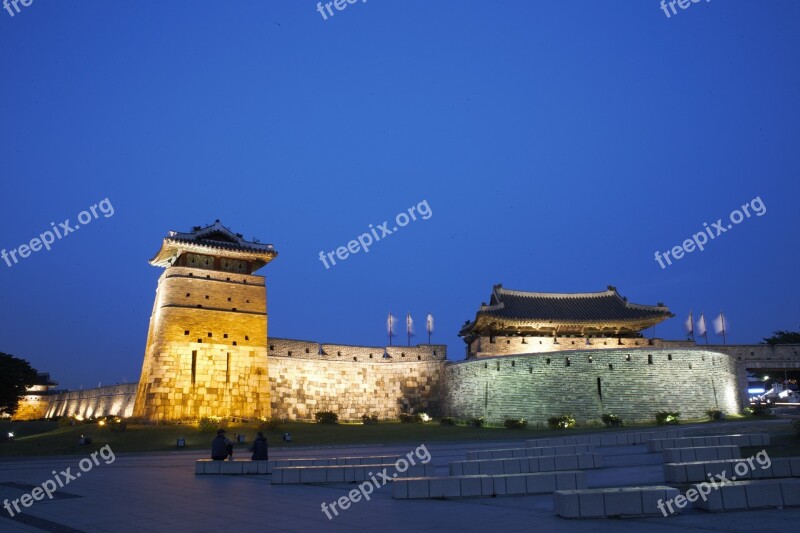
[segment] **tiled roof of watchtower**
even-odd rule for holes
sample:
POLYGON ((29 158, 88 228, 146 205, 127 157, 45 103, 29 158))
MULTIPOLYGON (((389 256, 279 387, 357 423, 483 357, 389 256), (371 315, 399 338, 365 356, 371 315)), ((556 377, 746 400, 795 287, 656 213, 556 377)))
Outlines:
POLYGON ((497 284, 493 290, 489 305, 483 304, 477 313, 475 321, 466 323, 460 332, 461 336, 505 334, 629 334, 638 332, 673 316, 667 307, 660 303, 655 306, 632 304, 619 295, 615 287, 609 286, 606 291, 589 293, 546 293, 509 290, 497 284))
POLYGON ((216 220, 213 224, 205 227, 195 226, 191 232, 182 232, 170 231, 164 239, 161 249, 149 263, 155 266, 169 267, 182 252, 190 252, 239 258, 248 260, 256 264, 258 268, 266 264, 278 255, 272 244, 266 244, 255 241, 246 241, 241 234, 235 233, 216 220))

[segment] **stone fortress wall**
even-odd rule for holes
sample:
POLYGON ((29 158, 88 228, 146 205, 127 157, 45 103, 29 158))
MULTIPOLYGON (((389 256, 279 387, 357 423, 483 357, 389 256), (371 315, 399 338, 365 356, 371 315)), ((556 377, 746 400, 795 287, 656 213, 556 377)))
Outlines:
MULTIPOLYGON (((533 424, 542 424, 547 417, 570 413, 583 422, 598 422, 601 414, 610 412, 628 420, 652 421, 656 410, 678 410, 684 418, 703 417, 705 410, 716 407, 727 412, 738 412, 747 400, 747 369, 800 369, 800 345, 703 345, 690 342, 636 339, 644 345, 591 350, 583 349, 472 358, 457 362, 446 362, 446 346, 436 345, 376 347, 324 344, 307 341, 272 338, 268 340, 270 392, 273 416, 294 419, 310 419, 317 410, 335 411, 343 420, 375 415, 381 418, 395 418, 399 412, 411 409, 461 418, 483 417, 497 422, 509 418, 525 418, 533 424), (383 358, 384 349, 392 358, 383 358)), ((48 396, 47 417, 80 414, 84 416, 118 415, 131 416, 136 394, 136 383, 48 396)), ((515 346, 501 342, 506 339, 496 338, 496 346, 515 346)))
POLYGON ((702 418, 708 409, 717 408, 729 413, 739 411, 739 397, 736 362, 727 355, 698 347, 694 349, 623 349, 564 351, 547 354, 504 355, 492 358, 475 358, 448 365, 445 369, 445 414, 458 418, 484 418, 495 423, 511 418, 524 418, 534 425, 543 425, 548 417, 570 414, 581 423, 599 423, 603 413, 615 414, 628 421, 652 422, 657 411, 680 411, 684 418, 702 418))

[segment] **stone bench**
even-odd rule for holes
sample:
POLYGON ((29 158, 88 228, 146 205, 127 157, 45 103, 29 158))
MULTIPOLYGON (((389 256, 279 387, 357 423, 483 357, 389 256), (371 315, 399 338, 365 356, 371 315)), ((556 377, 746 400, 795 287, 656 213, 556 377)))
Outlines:
POLYGON ((497 459, 557 455, 573 455, 586 452, 595 452, 594 446, 584 444, 582 445, 556 446, 550 447, 533 447, 485 450, 467 452, 467 460, 497 459))
POLYGON ((644 487, 605 488, 578 490, 556 491, 554 495, 554 510, 556 515, 566 518, 634 517, 639 516, 664 516, 658 507, 659 500, 666 501, 679 495, 678 489, 664 486, 646 486, 644 487))
POLYGON ((385 469, 388 475, 395 476, 402 478, 434 475, 434 466, 430 464, 424 464, 410 465, 405 472, 400 472, 395 469, 395 462, 386 464, 360 465, 294 466, 290 467, 276 467, 272 473, 272 484, 313 484, 358 482, 370 480, 372 476, 385 469))
POLYGON ((372 464, 387 464, 396 462, 400 457, 395 455, 384 455, 382 456, 342 457, 316 458, 292 458, 263 461, 252 461, 248 459, 237 459, 233 461, 213 461, 209 459, 201 459, 196 462, 196 474, 271 474, 275 467, 304 466, 347 465, 372 464), (235 463, 232 465, 221 467, 212 463, 235 463))
POLYGON ((647 442, 648 452, 660 452, 665 448, 678 448, 732 445, 743 447, 750 446, 764 447, 769 445, 769 434, 741 434, 739 435, 728 435, 710 436, 690 437, 670 439, 654 439, 647 442))
POLYGON ((765 470, 756 460, 752 460, 754 469, 750 467, 749 460, 741 459, 735 459, 712 461, 704 461, 680 463, 664 463, 664 480, 669 483, 686 483, 708 481, 709 475, 715 476, 721 474, 731 481, 738 479, 760 479, 794 477, 800 477, 800 457, 779 457, 771 459, 771 466, 765 470), (736 470, 737 463, 742 463, 746 466, 736 470))
POLYGON ((594 446, 613 446, 622 445, 641 444, 653 439, 668 438, 680 438, 684 436, 684 429, 673 429, 673 430, 650 432, 619 432, 578 436, 543 438, 526 440, 525 442, 527 447, 542 447, 586 444, 594 446))
POLYGON ((247 474, 256 475, 260 474, 264 475, 269 473, 268 468, 268 461, 256 461, 240 459, 232 461, 217 461, 209 459, 201 459, 196 461, 195 475, 243 475, 247 474))
POLYGON ((726 511, 751 509, 800 506, 800 479, 778 479, 736 482, 724 485, 717 490, 712 490, 705 500, 699 499, 694 503, 694 507, 708 511, 726 511))
POLYGON ((739 446, 708 446, 704 447, 674 448, 664 448, 662 451, 664 462, 669 463, 679 463, 703 461, 709 461, 741 458, 741 452, 739 446))
POLYGON ((581 471, 565 471, 560 472, 462 476, 436 477, 424 477, 400 479, 394 479, 392 483, 392 495, 394 499, 455 498, 472 497, 487 497, 508 495, 552 493, 557 490, 577 489, 586 487, 585 473, 581 471))
POLYGON ((602 467, 602 455, 588 452, 574 455, 560 455, 515 458, 458 461, 449 463, 449 471, 451 476, 471 475, 486 475, 532 473, 555 471, 589 469, 602 467))

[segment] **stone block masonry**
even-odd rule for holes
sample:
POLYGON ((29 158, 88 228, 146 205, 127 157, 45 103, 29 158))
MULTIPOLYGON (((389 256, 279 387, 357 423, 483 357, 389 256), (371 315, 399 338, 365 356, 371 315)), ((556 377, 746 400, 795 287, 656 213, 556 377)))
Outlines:
POLYGON ((598 422, 602 413, 612 413, 628 421, 653 422, 655 413, 666 410, 682 412, 682 418, 704 418, 706 409, 717 408, 733 414, 739 411, 736 363, 727 355, 695 348, 662 350, 636 349, 581 351, 504 356, 468 360, 446 366, 444 373, 445 393, 445 415, 460 418, 483 417, 490 421, 500 422, 509 418, 524 418, 534 425, 543 425, 549 417, 570 413, 580 422, 598 422))
POLYGON ((273 417, 306 420, 312 419, 317 411, 331 411, 337 414, 341 420, 360 420, 362 415, 376 416, 380 419, 395 419, 403 411, 426 412, 434 417, 441 411, 441 383, 444 367, 444 359, 387 363, 381 358, 371 360, 367 359, 356 362, 349 358, 341 361, 326 359, 314 360, 310 359, 271 355, 270 360, 270 379, 273 417))

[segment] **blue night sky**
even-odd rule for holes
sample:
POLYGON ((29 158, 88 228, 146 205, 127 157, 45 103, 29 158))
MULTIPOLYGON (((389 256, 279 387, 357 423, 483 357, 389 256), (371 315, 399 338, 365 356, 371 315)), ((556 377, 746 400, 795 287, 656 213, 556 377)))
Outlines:
POLYGON ((660 338, 683 339, 683 320, 691 309, 709 318, 723 309, 730 323, 729 343, 753 343, 777 329, 798 329, 798 202, 800 98, 800 1, 781 0, 699 2, 667 19, 657 0, 598 1, 373 1, 354 3, 324 21, 313 1, 148 1, 60 2, 37 0, 13 16, 0 10, 0 249, 13 250, 45 231, 106 198, 115 210, 11 266, 0 261, 0 350, 22 357, 70 389, 138 379, 159 270, 148 264, 168 230, 184 231, 219 220, 233 230, 275 245, 280 257, 258 273, 267 276, 270 336, 355 344, 385 345, 385 315, 414 315, 421 343, 426 312, 437 321, 433 341, 449 345, 449 359, 464 358, 464 344, 456 334, 498 282, 511 289, 550 292, 601 292, 610 283, 636 304, 666 303, 677 316, 656 328, 660 338), (318 256, 351 240, 423 201, 432 213, 326 270, 318 256), (662 269, 653 257, 676 246, 757 197, 765 208, 705 245, 662 269))

